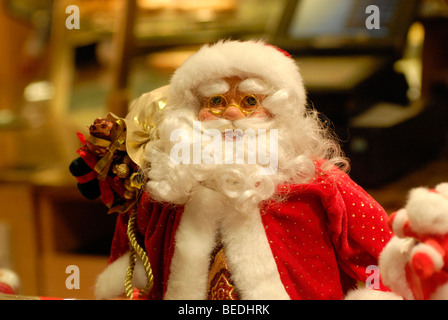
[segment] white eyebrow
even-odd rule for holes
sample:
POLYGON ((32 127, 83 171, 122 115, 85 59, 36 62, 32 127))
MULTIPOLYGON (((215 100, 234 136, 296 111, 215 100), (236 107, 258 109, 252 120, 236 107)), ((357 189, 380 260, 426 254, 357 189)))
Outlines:
POLYGON ((261 94, 265 94, 269 93, 270 89, 268 85, 262 80, 258 78, 249 78, 244 80, 239 84, 238 88, 240 92, 246 93, 261 94))
POLYGON ((230 86, 225 80, 221 79, 220 80, 216 80, 212 82, 201 85, 198 87, 198 91, 201 96, 205 97, 209 97, 216 94, 223 94, 227 92, 230 88, 230 86))

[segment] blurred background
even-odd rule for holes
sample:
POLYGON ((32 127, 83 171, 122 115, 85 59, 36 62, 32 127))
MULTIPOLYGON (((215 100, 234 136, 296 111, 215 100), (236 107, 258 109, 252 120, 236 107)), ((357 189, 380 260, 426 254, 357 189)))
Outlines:
POLYGON ((351 176, 391 213, 403 206, 409 189, 418 186, 431 187, 448 180, 447 120, 448 110, 448 1, 444 0, 280 0, 22 0, 0 0, 0 268, 16 271, 20 279, 19 293, 24 295, 84 298, 93 298, 93 280, 106 264, 116 216, 106 214, 107 209, 101 202, 84 200, 77 191, 76 180, 69 174, 68 167, 80 145, 76 132, 86 133, 95 119, 111 112, 124 117, 132 101, 143 93, 167 84, 173 71, 203 44, 223 39, 264 39, 290 52, 300 67, 309 96, 309 103, 331 122, 351 163, 351 176), (68 289, 66 268, 69 264, 79 266, 80 289, 68 289))

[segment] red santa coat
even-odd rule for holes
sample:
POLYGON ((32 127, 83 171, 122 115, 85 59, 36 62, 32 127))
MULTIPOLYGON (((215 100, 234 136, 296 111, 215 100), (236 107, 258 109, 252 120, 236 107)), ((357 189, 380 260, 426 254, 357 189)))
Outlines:
MULTIPOLYGON (((258 213, 249 218, 229 215, 228 221, 221 221, 223 241, 235 285, 242 299, 342 299, 349 289, 353 288, 357 281, 365 282, 370 273, 365 270, 370 265, 377 265, 378 256, 392 235, 387 225, 387 215, 382 207, 358 185, 338 169, 323 172, 318 169, 315 179, 309 184, 278 185, 277 191, 282 197, 281 202, 272 200, 263 202, 258 213)), ((154 285, 150 298, 155 299, 171 298, 200 299, 205 297, 202 274, 210 262, 208 257, 212 249, 213 238, 208 246, 204 245, 204 254, 194 252, 194 247, 181 254, 183 242, 191 241, 201 247, 203 243, 208 243, 207 232, 211 235, 215 231, 204 228, 190 232, 192 236, 185 236, 190 230, 184 208, 152 201, 149 194, 142 197, 137 213, 138 232, 142 244, 146 250, 153 269, 154 285), (188 261, 196 264, 188 270, 188 261), (194 293, 182 297, 182 292, 194 293)), ((121 214, 118 218, 116 230, 112 245, 110 261, 112 263, 129 250, 126 232, 128 214, 121 214)))

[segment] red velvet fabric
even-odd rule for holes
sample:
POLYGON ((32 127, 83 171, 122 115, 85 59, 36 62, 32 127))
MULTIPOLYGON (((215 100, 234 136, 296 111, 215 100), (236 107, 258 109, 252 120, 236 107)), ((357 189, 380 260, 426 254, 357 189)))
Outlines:
MULTIPOLYGON (((137 224, 138 232, 137 236, 141 246, 146 250, 151 265, 154 278, 154 285, 149 298, 158 300, 162 299, 165 292, 169 273, 170 264, 173 253, 175 240, 174 237, 183 212, 183 207, 177 207, 170 204, 154 202, 146 192, 142 198, 137 209, 137 224)), ((129 243, 127 235, 127 229, 129 213, 120 213, 117 220, 115 234, 113 239, 109 263, 113 262, 129 250, 129 243)))
MULTIPOLYGON (((312 183, 305 185, 278 186, 279 192, 287 197, 279 204, 272 201, 264 205, 261 211, 263 223, 285 288, 292 299, 341 299, 347 291, 353 287, 357 281, 365 282, 371 273, 365 270, 370 265, 376 265, 379 254, 392 236, 387 224, 387 215, 379 204, 345 174, 339 171, 324 174, 320 173, 312 183)), ((385 289, 381 283, 378 278, 379 289, 385 289)))
MULTIPOLYGON (((376 265, 379 254, 392 235, 387 225, 387 215, 380 205, 344 173, 336 169, 325 173, 319 171, 312 183, 300 185, 279 185, 277 189, 279 195, 283 196, 281 201, 270 200, 260 204, 260 212, 267 237, 283 284, 291 299, 341 299, 347 291, 359 281, 365 282, 370 273, 366 272, 367 265, 376 265)), ((153 202, 146 193, 138 206, 137 221, 141 242, 148 253, 154 276, 154 286, 150 299, 162 299, 166 288, 174 248, 176 231, 184 208, 153 202)), ((128 214, 121 214, 118 218, 115 236, 113 240, 110 263, 128 251, 126 232, 128 214)))

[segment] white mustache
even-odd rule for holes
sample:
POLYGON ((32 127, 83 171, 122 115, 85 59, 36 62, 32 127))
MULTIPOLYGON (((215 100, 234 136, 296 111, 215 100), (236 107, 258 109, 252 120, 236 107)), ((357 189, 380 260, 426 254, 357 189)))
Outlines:
POLYGON ((240 129, 244 130, 249 129, 273 129, 275 123, 274 119, 262 117, 264 118, 245 118, 233 121, 225 119, 220 119, 205 121, 201 122, 201 128, 203 132, 209 129, 216 129, 223 133, 227 130, 231 130, 240 129))

